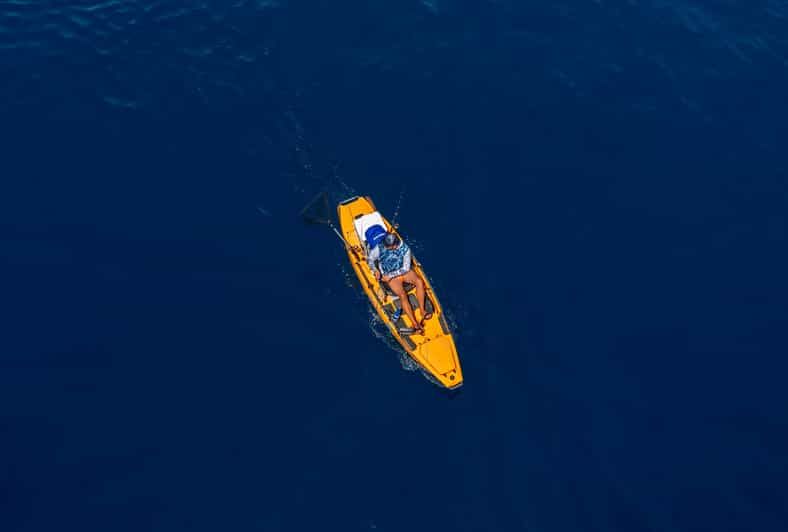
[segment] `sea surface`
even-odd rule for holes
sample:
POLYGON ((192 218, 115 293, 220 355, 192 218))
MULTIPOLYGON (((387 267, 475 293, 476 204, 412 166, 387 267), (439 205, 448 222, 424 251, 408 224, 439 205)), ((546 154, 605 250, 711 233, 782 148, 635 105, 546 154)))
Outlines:
POLYGON ((522 0, 154 1, 0 0, 0 531, 242 531, 716 531, 779 532, 788 525, 788 0, 590 0, 527 2, 522 0), (298 210, 321 190, 335 203, 352 195, 370 195, 384 214, 395 219, 430 276, 452 324, 466 379, 460 393, 445 393, 412 368, 374 317, 331 230, 301 223, 298 210))

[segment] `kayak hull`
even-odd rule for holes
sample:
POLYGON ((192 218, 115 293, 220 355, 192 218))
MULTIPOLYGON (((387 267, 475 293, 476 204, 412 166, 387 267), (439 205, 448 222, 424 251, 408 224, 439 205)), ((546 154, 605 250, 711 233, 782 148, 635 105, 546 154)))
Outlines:
MULTIPOLYGON (((384 289, 380 282, 376 280, 366 261, 363 244, 357 231, 354 221, 365 215, 369 215, 377 212, 371 199, 367 197, 354 197, 341 202, 337 208, 341 232, 346 244, 347 253, 352 267, 364 291, 381 320, 385 323, 396 340, 415 362, 441 385, 450 389, 459 388, 463 383, 463 376, 455 344, 445 316, 431 285, 419 262, 413 256, 412 269, 423 281, 425 285, 426 298, 425 307, 433 312, 433 316, 425 322, 424 334, 411 334, 408 330, 414 326, 403 313, 397 322, 393 322, 394 312, 401 307, 398 299, 384 289)), ((415 286, 408 291, 408 298, 417 314, 417 320, 421 315, 415 296, 415 286)), ((396 233, 396 229, 381 214, 381 219, 387 230, 396 233)))

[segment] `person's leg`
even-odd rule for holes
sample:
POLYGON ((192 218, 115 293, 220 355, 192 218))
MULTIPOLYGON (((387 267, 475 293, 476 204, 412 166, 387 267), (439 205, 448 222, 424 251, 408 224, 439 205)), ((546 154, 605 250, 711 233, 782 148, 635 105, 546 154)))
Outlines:
POLYGON ((423 317, 427 317, 427 313, 425 303, 425 285, 423 281, 415 272, 411 270, 404 275, 403 278, 406 282, 413 284, 416 288, 416 297, 423 317))
POLYGON ((405 279, 403 275, 389 280, 389 285, 394 292, 399 298, 403 309, 406 315, 408 316, 412 323, 414 328, 419 329, 421 328, 418 321, 417 321, 413 310, 411 306, 404 288, 403 283, 405 279))

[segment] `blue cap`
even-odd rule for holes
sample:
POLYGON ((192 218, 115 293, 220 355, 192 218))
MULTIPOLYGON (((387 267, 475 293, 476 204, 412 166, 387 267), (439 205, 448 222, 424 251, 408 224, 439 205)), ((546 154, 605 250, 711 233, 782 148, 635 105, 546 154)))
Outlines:
POLYGON ((365 237, 370 249, 374 248, 383 240, 387 233, 384 227, 380 225, 371 225, 365 232, 365 237))

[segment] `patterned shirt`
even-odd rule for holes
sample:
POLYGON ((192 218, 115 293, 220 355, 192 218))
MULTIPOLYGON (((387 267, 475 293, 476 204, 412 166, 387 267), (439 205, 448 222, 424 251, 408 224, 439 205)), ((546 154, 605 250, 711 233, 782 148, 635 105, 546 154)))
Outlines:
POLYGON ((380 244, 367 253, 367 261, 370 268, 373 272, 377 267, 384 276, 396 277, 404 274, 411 270, 412 254, 410 248, 403 240, 397 248, 390 250, 380 244))

